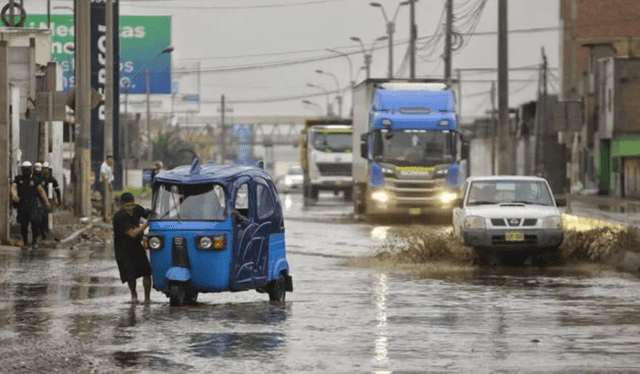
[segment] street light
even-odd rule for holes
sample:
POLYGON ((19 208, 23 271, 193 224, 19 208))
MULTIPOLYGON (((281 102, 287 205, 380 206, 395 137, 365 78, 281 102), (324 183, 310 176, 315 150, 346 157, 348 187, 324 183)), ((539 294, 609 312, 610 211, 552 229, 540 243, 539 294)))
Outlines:
POLYGON ((381 9, 386 23, 386 27, 389 40, 389 56, 388 77, 389 79, 393 78, 393 34, 395 31, 395 20, 398 14, 400 7, 406 5, 410 4, 410 1, 404 1, 399 3, 397 7, 394 15, 390 22, 388 18, 384 8, 380 3, 375 2, 371 2, 370 5, 381 9))
POLYGON ((350 39, 359 43, 361 47, 362 51, 364 55, 364 60, 366 72, 366 79, 370 79, 370 67, 372 60, 372 53, 375 47, 375 43, 379 41, 385 40, 388 38, 385 36, 381 36, 374 40, 371 45, 369 52, 367 52, 365 47, 361 39, 357 37, 351 37, 350 39))
POLYGON ((329 100, 329 91, 323 87, 321 86, 309 83, 307 83, 307 86, 320 89, 325 92, 326 96, 327 108, 327 116, 329 116, 333 115, 332 111, 332 107, 329 100))
POLYGON ((340 55, 346 57, 349 63, 349 74, 351 93, 351 103, 350 116, 353 117, 353 89, 355 86, 355 80, 353 77, 353 69, 352 62, 348 54, 332 49, 327 48, 326 50, 340 55))
MULTIPOLYGON (((175 49, 171 46, 168 46, 162 51, 158 54, 146 65, 144 70, 146 75, 146 123, 148 139, 147 160, 152 162, 153 150, 151 136, 150 106, 150 71, 148 67, 152 65, 160 56, 166 53, 170 53, 175 49)), ((139 73, 133 76, 135 77, 141 73, 139 73)))
POLYGON ((342 56, 347 58, 349 65, 349 75, 350 83, 351 87, 355 86, 355 82, 353 78, 353 69, 352 62, 348 54, 333 49, 327 48, 326 49, 327 51, 338 54, 342 56))
POLYGON ((341 117, 342 115, 342 97, 340 93, 340 86, 339 81, 336 75, 333 74, 316 68, 315 72, 319 74, 322 74, 332 76, 335 81, 336 85, 337 93, 336 99, 338 102, 338 116, 341 117))
POLYGON ((321 114, 322 114, 323 110, 321 105, 314 102, 312 102, 308 100, 302 100, 302 103, 308 105, 313 106, 317 106, 319 109, 321 114))

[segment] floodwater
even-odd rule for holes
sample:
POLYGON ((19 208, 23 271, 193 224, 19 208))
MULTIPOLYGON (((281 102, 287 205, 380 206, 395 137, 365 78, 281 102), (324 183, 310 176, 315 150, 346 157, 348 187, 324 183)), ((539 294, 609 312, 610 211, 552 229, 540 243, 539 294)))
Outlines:
MULTIPOLYGON (((637 275, 612 271, 585 264, 540 269, 529 267, 474 268, 460 264, 437 276, 421 275, 391 266, 351 266, 346 263, 376 254, 394 231, 394 224, 381 226, 352 220, 350 204, 335 196, 323 194, 315 207, 303 207, 300 195, 283 195, 288 256, 292 269, 294 292, 287 294, 286 304, 270 303, 267 296, 254 291, 199 295, 198 305, 173 308, 163 294, 153 290, 151 305, 130 305, 127 287, 120 283, 110 244, 88 248, 26 251, 4 247, 0 252, 0 363, 4 372, 52 371, 110 373, 263 373, 268 372, 301 373, 631 373, 640 371, 640 282, 637 275), (39 366, 30 362, 44 358, 50 360, 39 366)), ((436 231, 446 229, 441 225, 425 225, 424 229, 436 231)))

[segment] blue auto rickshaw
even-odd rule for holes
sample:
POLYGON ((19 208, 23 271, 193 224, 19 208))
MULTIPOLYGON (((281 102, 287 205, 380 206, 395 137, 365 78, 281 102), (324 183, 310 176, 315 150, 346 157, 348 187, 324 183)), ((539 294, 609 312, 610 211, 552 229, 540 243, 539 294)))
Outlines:
POLYGON ((180 306, 186 303, 195 303, 198 293, 253 290, 268 294, 271 301, 284 302, 286 291, 293 291, 289 264, 286 257, 284 223, 281 203, 271 177, 264 169, 257 166, 201 164, 197 158, 193 163, 156 175, 153 181, 152 212, 145 244, 149 250, 153 279, 153 287, 169 297, 171 306, 180 306))

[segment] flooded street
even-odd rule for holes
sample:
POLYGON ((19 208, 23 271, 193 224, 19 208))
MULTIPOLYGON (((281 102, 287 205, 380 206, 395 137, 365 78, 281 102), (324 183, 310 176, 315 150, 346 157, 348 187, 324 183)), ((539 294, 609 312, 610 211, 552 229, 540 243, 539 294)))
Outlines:
MULTIPOLYGON (((544 268, 522 267, 477 268, 459 265, 433 276, 382 266, 353 266, 347 262, 377 254, 395 227, 353 221, 351 205, 339 197, 323 194, 315 207, 303 207, 300 194, 283 195, 288 257, 292 270, 294 292, 288 293, 284 304, 270 303, 267 295, 253 291, 199 295, 197 306, 169 307, 169 299, 153 289, 151 305, 130 305, 127 285, 120 283, 111 244, 84 248, 39 249, 27 251, 5 247, 0 251, 0 342, 1 372, 152 373, 470 373, 635 373, 640 367, 640 281, 635 274, 617 272, 586 264, 544 268)), ((423 230, 444 230, 446 225, 428 225, 423 230)))

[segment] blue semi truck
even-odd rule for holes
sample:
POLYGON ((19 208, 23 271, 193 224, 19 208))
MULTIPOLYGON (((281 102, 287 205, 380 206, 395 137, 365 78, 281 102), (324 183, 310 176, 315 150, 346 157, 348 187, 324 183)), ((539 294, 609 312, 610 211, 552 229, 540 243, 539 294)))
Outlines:
POLYGON ((468 151, 458 127, 455 90, 441 80, 404 80, 368 79, 355 86, 353 93, 354 114, 353 119, 353 141, 354 145, 353 168, 354 183, 353 198, 355 212, 367 218, 396 215, 435 216, 450 216, 461 185, 466 177, 466 155, 468 151))

